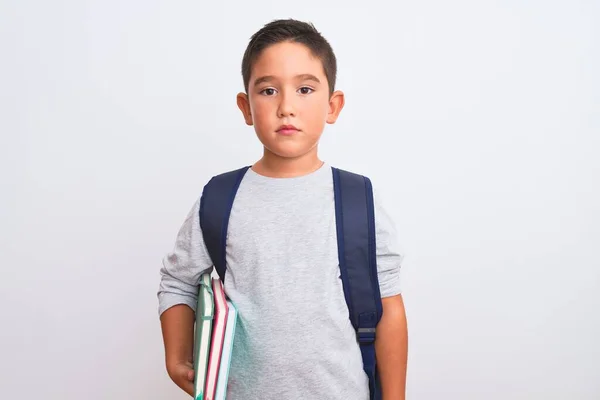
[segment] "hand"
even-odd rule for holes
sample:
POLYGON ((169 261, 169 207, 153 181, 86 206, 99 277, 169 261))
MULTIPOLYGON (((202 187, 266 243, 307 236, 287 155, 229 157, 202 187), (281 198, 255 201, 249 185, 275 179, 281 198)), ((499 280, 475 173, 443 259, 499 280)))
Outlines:
POLYGON ((194 375, 193 364, 188 361, 186 362, 180 362, 168 367, 167 370, 168 373, 173 382, 192 397, 194 396, 194 375))

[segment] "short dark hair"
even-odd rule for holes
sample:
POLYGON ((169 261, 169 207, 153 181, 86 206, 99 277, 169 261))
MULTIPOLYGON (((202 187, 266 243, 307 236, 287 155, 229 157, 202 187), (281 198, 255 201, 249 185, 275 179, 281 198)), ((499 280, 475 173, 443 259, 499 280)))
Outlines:
POLYGON ((308 47, 312 54, 321 60, 328 83, 330 95, 334 92, 337 70, 337 63, 335 55, 329 43, 314 26, 313 24, 292 19, 275 20, 267 24, 253 35, 250 40, 243 57, 241 70, 245 89, 248 93, 250 75, 254 64, 263 51, 269 46, 283 42, 290 42, 303 44, 308 47))

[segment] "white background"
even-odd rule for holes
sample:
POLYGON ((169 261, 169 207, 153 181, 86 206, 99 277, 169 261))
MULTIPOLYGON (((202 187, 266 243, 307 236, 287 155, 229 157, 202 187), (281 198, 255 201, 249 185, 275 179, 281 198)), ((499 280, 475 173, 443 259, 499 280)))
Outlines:
POLYGON ((209 177, 254 162, 261 154, 260 144, 236 107, 235 96, 242 88, 240 61, 250 35, 273 18, 290 17, 312 21, 331 43, 339 60, 339 88, 347 94, 347 104, 336 125, 326 127, 320 156, 333 165, 371 176, 398 226, 405 255, 403 278, 410 333, 408 396, 410 400, 600 399, 600 52, 599 1, 475 1, 361 2, 356 5, 334 1, 209 3, 201 1, 12 1, 0 1, 0 244, 0 398, 60 400, 89 399, 186 399, 165 374, 156 296, 161 258, 170 250, 178 228, 209 177))

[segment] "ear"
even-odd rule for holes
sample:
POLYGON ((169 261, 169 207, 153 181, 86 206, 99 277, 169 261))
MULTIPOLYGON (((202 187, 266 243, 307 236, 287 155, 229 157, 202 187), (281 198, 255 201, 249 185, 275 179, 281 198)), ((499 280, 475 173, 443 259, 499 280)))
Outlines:
POLYGON ((329 110, 327 116, 326 122, 329 124, 334 124, 336 121, 340 113, 344 106, 345 102, 345 97, 343 92, 339 91, 335 91, 331 96, 329 102, 329 110))
POLYGON ((246 93, 240 92, 237 96, 237 104, 243 115, 245 121, 247 125, 253 125, 253 123, 250 105, 248 96, 246 93))

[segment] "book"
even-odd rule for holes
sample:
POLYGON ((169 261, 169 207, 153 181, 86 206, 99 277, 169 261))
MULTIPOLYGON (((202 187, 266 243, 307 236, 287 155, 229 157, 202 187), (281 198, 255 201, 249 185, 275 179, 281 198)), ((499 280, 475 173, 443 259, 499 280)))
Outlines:
POLYGON ((212 333, 212 326, 214 314, 214 298, 210 273, 206 273, 201 276, 197 305, 195 322, 194 345, 194 400, 203 400, 210 349, 210 345, 212 333))
POLYGON ((227 300, 228 314, 221 357, 217 387, 214 399, 217 400, 226 400, 227 386, 229 378, 229 371, 231 363, 231 358, 238 314, 237 309, 233 303, 229 300, 227 300))
POLYGON ((228 307, 226 298, 221 280, 216 278, 212 280, 213 295, 214 293, 215 312, 213 322, 211 342, 206 381, 204 400, 214 400, 215 393, 217 384, 223 346, 227 320, 228 314, 228 307))

